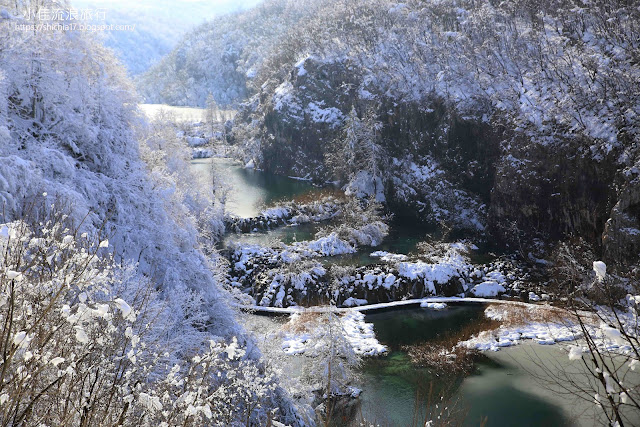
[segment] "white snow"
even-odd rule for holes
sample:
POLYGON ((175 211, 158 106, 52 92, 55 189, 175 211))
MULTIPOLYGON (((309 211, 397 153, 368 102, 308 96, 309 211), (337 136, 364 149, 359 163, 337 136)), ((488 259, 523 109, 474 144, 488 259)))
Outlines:
POLYGON ((593 269, 596 274, 596 276, 599 281, 603 281, 605 279, 606 275, 606 265, 604 262, 600 261, 594 261, 593 264, 593 269))
POLYGON ((357 172, 355 176, 345 187, 345 194, 349 196, 353 195, 359 198, 367 198, 373 196, 377 202, 385 203, 386 197, 384 194, 384 184, 381 178, 372 176, 368 171, 362 170, 357 172))
POLYGON ((537 302, 541 300, 542 298, 535 293, 533 292, 529 292, 528 295, 529 300, 535 302, 537 302))
POLYGON ((483 351, 489 350, 496 351, 503 347, 507 347, 519 344, 524 339, 530 339, 541 345, 552 345, 558 342, 568 341, 572 341, 580 337, 581 333, 579 327, 569 327, 562 325, 534 323, 518 327, 504 328, 502 327, 495 331, 485 331, 460 344, 483 351))
POLYGON ((375 251, 370 254, 371 257, 379 257, 382 261, 390 263, 394 263, 408 260, 408 255, 391 253, 384 251, 375 251))
MULTIPOLYGON (((579 324, 567 318, 560 323, 552 322, 530 322, 524 325, 507 327, 503 326, 493 331, 486 331, 460 344, 481 350, 489 350, 496 351, 502 347, 515 345, 526 339, 532 340, 538 344, 545 345, 553 345, 560 342, 575 341, 583 336, 583 331, 579 324)), ((606 351, 627 354, 631 351, 631 347, 619 330, 602 323, 598 328, 587 321, 585 328, 598 347, 606 351)), ((507 312, 500 306, 490 306, 484 311, 487 317, 497 320, 506 320, 507 312)), ((571 361, 581 358, 586 349, 578 344, 570 347, 568 356, 571 361)), ((623 324, 634 323, 629 314, 618 313, 623 324)), ((531 310, 545 309, 544 306, 529 304, 516 304, 531 310)), ((586 312, 583 316, 590 316, 586 312)))
POLYGON ((284 340, 283 338, 282 345, 283 351, 287 354, 292 355, 303 354, 307 348, 307 344, 311 338, 310 334, 306 333, 305 334, 291 335, 286 336, 284 340))
POLYGON ((447 308, 447 304, 443 302, 429 302, 425 301, 420 304, 420 307, 425 308, 427 308, 435 310, 442 310, 446 308, 447 308))
POLYGON ((4 240, 8 240, 10 236, 9 233, 9 228, 5 225, 3 225, 0 229, 0 238, 4 240))
POLYGON ((476 285, 472 289, 472 294, 478 297, 493 297, 497 296, 501 293, 503 293, 507 290, 503 286, 498 283, 494 281, 486 281, 476 285))
POLYGON ((52 359, 51 358, 50 363, 56 367, 65 361, 65 359, 61 357, 56 357, 52 359))
POLYGON ((303 76, 307 74, 307 72, 305 68, 304 67, 304 63, 310 58, 309 54, 298 61, 294 66, 294 67, 298 69, 297 74, 299 76, 303 76))
POLYGON ((75 326, 76 334, 75 332, 75 337, 77 341, 83 344, 87 344, 89 342, 89 338, 86 332, 82 326, 75 326))
POLYGON ((348 297, 343 303, 344 306, 347 307, 360 306, 368 304, 368 301, 365 299, 359 299, 352 297, 348 297))
POLYGON ((317 103, 310 102, 305 110, 307 114, 309 114, 312 121, 318 123, 327 123, 332 127, 336 127, 340 126, 344 119, 344 116, 340 110, 334 107, 325 108, 322 106, 323 102, 321 101, 317 103))
POLYGON ((27 335, 26 331, 21 331, 17 333, 16 333, 13 339, 13 343, 14 345, 19 347, 24 345, 24 342, 28 344, 29 340, 27 339, 27 335))
POLYGON ((374 334, 373 325, 364 321, 365 316, 362 312, 352 311, 344 316, 340 319, 347 339, 357 354, 368 356, 374 356, 386 353, 388 349, 376 339, 374 334))
MULTIPOLYGON (((387 348, 379 343, 375 336, 372 324, 366 323, 364 314, 354 310, 346 312, 342 309, 342 314, 338 315, 339 323, 342 329, 342 333, 356 354, 367 356, 375 356, 383 354, 387 352, 387 348)), ((282 348, 285 353, 291 355, 303 354, 308 350, 316 345, 316 333, 322 333, 320 329, 316 330, 316 325, 313 322, 307 323, 302 331, 294 333, 285 333, 282 342, 282 348)), ((289 323, 296 324, 300 311, 293 314, 289 323)), ((340 313, 339 309, 327 307, 322 307, 325 313, 329 311, 340 313)), ((321 316, 317 321, 323 321, 321 316)))
POLYGON ((114 299, 114 301, 117 305, 117 307, 120 311, 122 315, 123 318, 128 319, 133 315, 133 313, 132 309, 127 302, 120 298, 118 298, 114 299))
POLYGON ((341 254, 353 253, 357 251, 353 246, 338 237, 336 233, 331 233, 331 234, 309 242, 297 242, 292 245, 294 249, 302 253, 307 253, 311 251, 322 256, 331 256, 341 254))
POLYGON ((604 323, 601 323, 600 328, 603 334, 617 344, 624 345, 626 341, 621 332, 621 331, 608 325, 604 323))

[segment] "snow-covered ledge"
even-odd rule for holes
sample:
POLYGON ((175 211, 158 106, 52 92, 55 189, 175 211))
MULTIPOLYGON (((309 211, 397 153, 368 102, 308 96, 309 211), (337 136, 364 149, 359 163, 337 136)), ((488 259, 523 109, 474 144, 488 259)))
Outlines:
POLYGON ((309 307, 293 306, 284 308, 249 305, 235 304, 235 307, 248 311, 277 314, 291 314, 304 312, 315 313, 321 313, 329 311, 346 313, 354 311, 363 312, 383 309, 432 303, 472 303, 495 304, 505 304, 516 305, 524 307, 539 305, 517 301, 484 298, 468 297, 428 297, 426 298, 412 299, 392 302, 371 304, 367 305, 352 307, 337 307, 321 306, 309 307))

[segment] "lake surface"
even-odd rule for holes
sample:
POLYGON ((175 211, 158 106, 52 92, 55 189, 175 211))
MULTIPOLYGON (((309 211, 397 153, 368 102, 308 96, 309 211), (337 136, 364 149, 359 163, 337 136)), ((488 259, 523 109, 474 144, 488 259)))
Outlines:
MULTIPOLYGON (((448 406, 455 408, 453 416, 461 419, 464 426, 479 426, 484 419, 486 426, 569 426, 580 425, 571 413, 572 405, 558 405, 559 398, 537 383, 533 375, 538 375, 534 357, 521 349, 506 349, 496 353, 490 352, 485 353, 485 358, 478 363, 473 374, 465 378, 458 376, 432 375, 427 368, 419 368, 412 365, 407 355, 400 347, 404 345, 415 344, 435 339, 442 335, 458 330, 471 322, 477 321, 483 316, 484 306, 449 306, 446 310, 438 311, 419 308, 403 308, 368 314, 365 319, 373 324, 377 339, 392 348, 387 357, 366 360, 362 370, 362 414, 368 420, 373 420, 381 425, 398 426, 413 426, 415 413, 423 416, 426 409, 433 400, 428 398, 430 386, 434 397, 443 394, 449 396, 448 406)), ((567 358, 566 351, 538 346, 536 357, 551 364, 567 358)))
MULTIPOLYGON (((307 182, 252 169, 246 169, 237 161, 226 158, 209 158, 191 160, 191 169, 202 181, 204 185, 214 179, 222 180, 230 188, 227 201, 227 210, 230 214, 245 218, 258 216, 265 207, 274 205, 281 201, 288 201, 294 198, 319 192, 319 188, 307 182)), ((379 262, 379 258, 371 257, 370 253, 374 251, 386 251, 394 253, 411 254, 415 249, 417 243, 426 239, 430 230, 424 227, 417 227, 400 220, 392 220, 390 224, 390 232, 381 245, 374 248, 363 247, 355 253, 342 255, 322 260, 326 263, 348 265, 367 265, 379 262)), ((329 224, 309 224, 279 227, 272 230, 243 234, 227 234, 225 242, 234 241, 268 246, 278 241, 288 244, 298 241, 311 240, 319 229, 329 224)))
POLYGON ((229 186, 229 190, 227 202, 227 211, 234 215, 245 218, 258 216, 265 206, 271 205, 280 200, 288 200, 316 189, 312 184, 306 181, 297 180, 265 172, 243 168, 239 162, 226 158, 209 158, 207 159, 195 159, 191 161, 191 170, 198 176, 220 180, 229 186))
MULTIPOLYGON (((424 421, 415 424, 414 415, 423 416, 441 394, 449 399, 444 405, 450 408, 454 419, 460 421, 452 425, 479 426, 484 421, 486 427, 520 426, 591 426, 602 425, 592 405, 576 398, 572 400, 555 394, 536 381, 536 376, 554 376, 553 370, 541 373, 540 362, 550 367, 559 364, 564 367, 569 363, 566 349, 559 345, 549 346, 528 343, 496 352, 486 352, 484 359, 477 363, 475 371, 467 377, 434 375, 428 369, 415 367, 400 346, 433 340, 445 334, 455 332, 472 322, 476 322, 483 316, 484 304, 450 306, 440 311, 421 308, 395 308, 366 314, 366 321, 373 323, 377 338, 392 350, 386 357, 366 358, 360 370, 361 376, 353 384, 362 389, 354 418, 337 419, 333 426, 359 426, 361 418, 381 426, 401 426, 424 425, 424 421), (431 386, 432 399, 428 397, 431 386)), ((274 342, 273 335, 287 320, 283 318, 245 314, 247 329, 252 331, 259 345, 278 347, 280 342, 274 342)), ((308 359, 290 355, 287 371, 291 376, 305 369, 299 364, 308 359)))
MULTIPOLYGON (((539 361, 545 361, 549 366, 568 363, 565 349, 558 345, 550 347, 527 343, 495 353, 487 352, 471 376, 436 376, 427 369, 415 367, 401 347, 436 339, 444 334, 455 332, 473 322, 477 322, 483 317, 484 305, 458 305, 440 311, 418 308, 396 308, 367 314, 366 321, 373 323, 377 338, 391 350, 386 357, 365 359, 357 385, 363 389, 357 414, 382 426, 424 425, 424 421, 416 422, 414 415, 424 416, 426 408, 434 409, 433 400, 428 398, 430 389, 432 396, 446 395, 450 400, 445 404, 459 421, 457 425, 478 426, 484 421, 487 427, 510 426, 555 426, 598 425, 597 415, 588 403, 562 399, 537 383, 535 377, 550 373, 540 371, 539 361)), ((250 169, 244 169, 241 164, 230 159, 214 158, 192 160, 191 169, 206 182, 212 179, 224 180, 230 187, 227 208, 231 214, 243 217, 258 216, 264 207, 305 195, 312 198, 317 188, 309 183, 250 169)), ((393 220, 389 236, 376 248, 364 247, 354 254, 324 258, 321 262, 360 265, 378 262, 369 253, 380 250, 396 253, 410 254, 415 251, 417 242, 429 239, 430 230, 414 226, 401 220, 393 220)), ((315 234, 325 223, 280 227, 273 230, 244 234, 228 234, 225 239, 265 245, 281 242, 289 244, 298 241, 313 239, 315 234)), ((263 341, 263 345, 280 346, 269 335, 281 327, 285 320, 247 314, 258 342, 263 341)), ((301 358, 292 358, 289 372, 300 371, 301 358)), ((340 425, 360 425, 346 418, 340 425)))

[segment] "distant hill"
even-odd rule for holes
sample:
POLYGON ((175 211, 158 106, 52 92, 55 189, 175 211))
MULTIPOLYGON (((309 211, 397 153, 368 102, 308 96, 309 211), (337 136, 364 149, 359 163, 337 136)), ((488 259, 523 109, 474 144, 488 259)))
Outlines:
POLYGON ((167 56, 145 73, 137 78, 136 83, 139 92, 148 103, 163 103, 181 106, 205 106, 210 93, 217 104, 224 105, 233 104, 243 100, 250 94, 256 91, 251 82, 262 71, 265 58, 272 56, 276 45, 289 34, 304 19, 312 16, 321 2, 303 2, 287 0, 269 0, 249 10, 216 17, 211 21, 203 24, 188 33, 167 56))
POLYGON ((257 4, 262 0, 219 1, 191 0, 187 2, 174 0, 140 1, 126 2, 122 0, 76 0, 71 3, 78 9, 100 10, 91 23, 100 24, 129 25, 133 29, 105 31, 97 33, 105 46, 113 49, 118 59, 122 62, 130 76, 141 74, 155 64, 177 44, 183 35, 196 26, 217 16, 257 4))

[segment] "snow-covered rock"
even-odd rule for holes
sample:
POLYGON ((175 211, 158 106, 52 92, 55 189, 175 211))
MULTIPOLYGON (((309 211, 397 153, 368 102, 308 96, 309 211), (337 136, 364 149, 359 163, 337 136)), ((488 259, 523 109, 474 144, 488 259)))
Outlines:
POLYGON ((498 283, 494 281, 486 281, 476 285, 472 288, 471 292, 474 296, 481 297, 485 297, 485 298, 498 296, 500 294, 505 292, 506 290, 503 286, 498 283))
POLYGON ((425 308, 427 308, 435 310, 442 310, 446 308, 447 308, 447 304, 443 302, 431 302, 425 301, 420 304, 420 307, 425 308))

